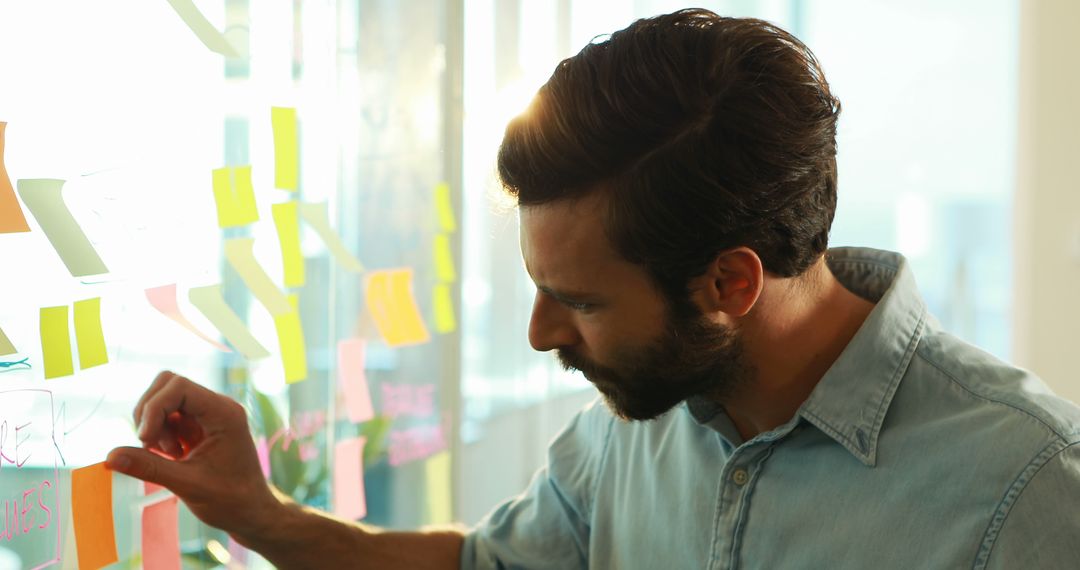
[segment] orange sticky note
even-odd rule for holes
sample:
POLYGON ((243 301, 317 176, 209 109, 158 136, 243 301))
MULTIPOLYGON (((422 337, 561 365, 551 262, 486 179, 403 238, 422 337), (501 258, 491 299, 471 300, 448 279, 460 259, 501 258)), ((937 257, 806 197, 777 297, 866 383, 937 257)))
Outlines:
POLYGON ((112 473, 104 467, 104 462, 92 465, 72 471, 72 488, 71 492, 72 514, 78 554, 78 565, 81 570, 94 570, 118 561, 113 521, 112 498, 112 473))
POLYGON ((142 518, 142 569, 147 570, 181 570, 181 556, 179 543, 178 520, 178 503, 177 497, 172 497, 150 505, 144 508, 142 518))
POLYGON ((335 445, 333 491, 334 515, 349 520, 357 520, 366 516, 366 498, 363 477, 363 452, 366 438, 359 437, 338 441, 335 445))
POLYGON ((347 416, 352 423, 359 423, 367 421, 374 417, 374 413, 364 367, 366 340, 358 338, 342 340, 338 344, 338 370, 339 378, 344 394, 347 416))
POLYGON ((412 290, 412 279, 413 273, 411 269, 397 269, 371 272, 367 280, 366 301, 375 323, 381 335, 389 346, 399 346, 426 342, 431 338, 421 318, 412 290))
POLYGON ((0 233, 6 233, 29 232, 30 230, 21 207, 16 197, 7 172, 4 160, 6 122, 0 122, 0 233))

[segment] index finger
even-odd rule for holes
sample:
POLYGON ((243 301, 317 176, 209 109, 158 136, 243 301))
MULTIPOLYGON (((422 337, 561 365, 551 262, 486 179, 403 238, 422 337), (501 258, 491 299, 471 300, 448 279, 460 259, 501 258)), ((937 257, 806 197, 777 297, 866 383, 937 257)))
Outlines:
POLYGON ((178 412, 184 416, 191 416, 206 429, 208 419, 212 422, 214 418, 213 411, 222 411, 221 401, 225 397, 183 377, 174 375, 160 386, 153 393, 148 395, 141 409, 141 419, 138 436, 144 442, 155 442, 164 435, 164 431, 170 429, 167 419, 171 413, 178 412))

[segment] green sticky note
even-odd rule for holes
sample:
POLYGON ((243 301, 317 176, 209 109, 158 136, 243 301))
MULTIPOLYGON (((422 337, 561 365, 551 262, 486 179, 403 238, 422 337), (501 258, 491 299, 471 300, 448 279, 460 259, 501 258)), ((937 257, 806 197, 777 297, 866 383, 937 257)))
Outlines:
POLYGON ((289 288, 302 287, 305 282, 305 268, 300 243, 298 202, 287 202, 272 205, 272 214, 278 234, 283 263, 284 285, 289 288))
POLYGON ((80 370, 108 363, 107 351, 101 323, 100 310, 100 297, 74 302, 74 324, 79 356, 80 370))
POLYGON ((298 151, 297 120, 296 109, 288 107, 272 107, 271 115, 275 156, 275 187, 294 191, 298 189, 298 164, 299 160, 298 151))
POLYGON ((17 351, 16 347, 13 344, 7 337, 2 329, 0 329, 0 356, 8 355, 16 353, 17 351))
POLYGON ((439 282, 446 283, 452 282, 456 280, 456 273, 448 235, 439 233, 435 235, 433 242, 433 250, 436 273, 439 282))
POLYGON ((40 309, 40 332, 45 372, 45 378, 49 379, 71 375, 74 371, 72 358, 68 316, 69 312, 68 306, 60 306, 58 307, 45 307, 40 309))

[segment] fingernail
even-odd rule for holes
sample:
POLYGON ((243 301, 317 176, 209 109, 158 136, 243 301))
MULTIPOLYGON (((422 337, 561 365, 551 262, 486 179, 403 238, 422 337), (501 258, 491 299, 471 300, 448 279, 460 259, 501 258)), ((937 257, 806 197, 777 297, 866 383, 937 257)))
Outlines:
POLYGON ((120 455, 111 462, 114 467, 118 470, 126 470, 131 464, 130 458, 124 455, 120 455))

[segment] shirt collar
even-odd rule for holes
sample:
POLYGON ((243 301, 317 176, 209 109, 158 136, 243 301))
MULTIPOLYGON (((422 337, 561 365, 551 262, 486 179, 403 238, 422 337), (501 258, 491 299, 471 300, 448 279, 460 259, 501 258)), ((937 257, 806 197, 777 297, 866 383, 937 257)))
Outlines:
POLYGON ((826 261, 836 278, 848 289, 866 299, 876 302, 876 306, 848 345, 826 373, 800 408, 798 414, 842 445, 868 467, 875 465, 878 439, 886 412, 922 336, 927 316, 926 308, 918 292, 914 277, 904 257, 895 253, 862 248, 836 248, 829 251, 826 261))
MULTIPOLYGON (((924 330, 927 313, 908 264, 901 254, 864 248, 835 248, 828 251, 827 263, 836 278, 853 293, 877 304, 847 346, 796 413, 842 445, 866 466, 875 466, 878 440, 884 417, 924 330)), ((687 409, 695 421, 713 428, 733 442, 742 442, 719 403, 699 397, 686 400, 687 409)))

